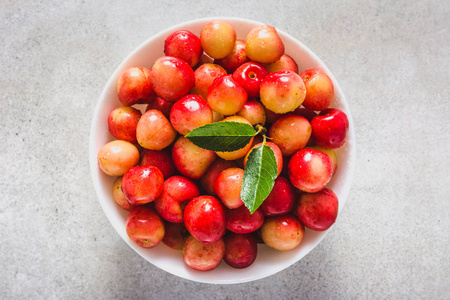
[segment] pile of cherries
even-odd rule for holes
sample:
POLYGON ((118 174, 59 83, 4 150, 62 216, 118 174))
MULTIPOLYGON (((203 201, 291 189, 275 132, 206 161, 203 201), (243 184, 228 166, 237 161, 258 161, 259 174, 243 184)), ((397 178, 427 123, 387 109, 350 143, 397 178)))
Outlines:
POLYGON ((185 264, 194 269, 204 271, 216 268, 222 261, 235 268, 249 267, 256 259, 259 242, 279 250, 292 250, 302 242, 306 227, 318 231, 327 230, 335 221, 338 214, 338 199, 335 193, 326 187, 336 171, 338 163, 334 150, 345 144, 349 123, 344 112, 330 107, 335 97, 333 82, 324 71, 317 69, 299 71, 297 63, 286 53, 284 45, 275 28, 268 25, 258 26, 249 31, 244 40, 237 39, 235 30, 229 23, 217 20, 204 25, 199 36, 187 30, 175 31, 165 39, 164 50, 165 56, 158 58, 150 69, 140 66, 129 68, 122 73, 117 83, 118 98, 122 105, 111 112, 107 120, 110 132, 115 139, 102 147, 98 154, 98 165, 103 172, 116 178, 112 187, 112 197, 120 207, 130 212, 126 222, 126 230, 129 237, 140 246, 150 249, 162 242, 170 248, 181 250, 185 264), (260 207, 252 215, 240 198, 247 154, 264 139, 258 135, 242 148, 232 152, 206 150, 193 144, 185 135, 199 126, 222 121, 242 122, 255 126, 264 126, 268 145, 275 155, 278 169, 273 189, 260 207))

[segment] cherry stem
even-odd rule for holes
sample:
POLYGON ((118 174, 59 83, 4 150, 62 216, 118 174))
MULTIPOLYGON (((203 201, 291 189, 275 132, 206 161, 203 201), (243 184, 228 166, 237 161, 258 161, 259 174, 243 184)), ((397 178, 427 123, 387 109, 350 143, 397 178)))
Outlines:
POLYGON ((267 138, 265 134, 263 136, 263 140, 262 145, 265 145, 266 143, 266 138, 267 138))
POLYGON ((259 123, 255 125, 255 129, 258 131, 255 133, 255 136, 261 133, 263 136, 265 140, 267 133, 267 129, 259 123))

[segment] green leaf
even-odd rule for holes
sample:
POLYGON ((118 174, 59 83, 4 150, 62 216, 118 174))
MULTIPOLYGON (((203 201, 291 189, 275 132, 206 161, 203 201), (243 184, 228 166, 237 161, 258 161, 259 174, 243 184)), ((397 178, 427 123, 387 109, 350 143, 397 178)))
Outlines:
POLYGON ((259 206, 260 206, 270 193, 274 185, 274 182, 277 176, 277 162, 273 151, 270 147, 265 145, 265 139, 261 146, 259 146, 253 149, 249 154, 245 169, 241 192, 241 198, 245 205, 249 210, 252 215, 259 206))
POLYGON ((195 128, 185 136, 188 139, 197 146, 208 150, 225 152, 236 151, 246 146, 257 133, 255 129, 249 124, 230 121, 226 121, 224 122, 217 122, 208 124, 195 128))

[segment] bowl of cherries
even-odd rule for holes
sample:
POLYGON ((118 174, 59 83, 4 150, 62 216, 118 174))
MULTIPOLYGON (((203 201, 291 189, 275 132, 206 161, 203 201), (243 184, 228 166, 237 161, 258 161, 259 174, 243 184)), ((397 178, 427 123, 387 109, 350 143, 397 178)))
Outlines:
POLYGON ((290 35, 268 24, 239 18, 209 18, 196 20, 177 25, 152 36, 124 59, 109 79, 99 99, 92 121, 90 139, 90 167, 95 189, 102 208, 114 228, 126 243, 145 259, 157 267, 182 278, 205 283, 230 284, 257 280, 279 272, 297 262, 319 244, 338 219, 349 193, 355 157, 354 129, 348 105, 337 81, 321 60, 303 44, 290 35))

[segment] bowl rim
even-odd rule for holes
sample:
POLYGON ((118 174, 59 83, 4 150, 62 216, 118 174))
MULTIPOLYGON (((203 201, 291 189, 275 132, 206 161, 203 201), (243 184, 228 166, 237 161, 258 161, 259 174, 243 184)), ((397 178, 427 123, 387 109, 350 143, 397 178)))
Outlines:
MULTIPOLYGON (((209 276, 214 270, 207 272, 202 272, 186 269, 181 275, 178 268, 170 268, 150 259, 146 254, 148 250, 140 247, 129 239, 122 225, 111 213, 111 207, 105 203, 105 191, 102 187, 102 175, 97 163, 98 143, 99 134, 96 129, 99 122, 105 116, 100 112, 104 109, 102 105, 111 93, 111 86, 115 86, 116 81, 121 72, 139 52, 153 42, 166 36, 176 30, 182 29, 217 20, 228 21, 232 23, 245 23, 245 26, 255 26, 267 24, 252 19, 233 17, 209 17, 190 20, 172 26, 149 37, 122 60, 112 73, 98 98, 91 123, 89 139, 89 160, 91 175, 98 200, 103 210, 114 229, 131 248, 142 257, 155 266, 169 273, 182 278, 197 282, 213 284, 235 284, 255 281, 275 274, 289 267, 299 261, 316 247, 333 227, 323 232, 314 232, 316 237, 303 255, 294 255, 293 258, 275 265, 270 265, 265 272, 260 272, 237 279, 231 278, 214 279, 214 276, 209 276)), ((345 153, 348 158, 346 162, 345 181, 344 187, 339 191, 339 207, 338 220, 349 194, 353 179, 356 149, 355 131, 352 116, 345 97, 339 84, 333 74, 318 56, 296 38, 276 27, 276 29, 284 43, 286 38, 300 48, 327 73, 333 82, 335 90, 335 94, 339 96, 340 103, 349 120, 349 127, 346 145, 342 146, 349 149, 345 153)), ((258 244, 258 253, 259 255, 263 246, 265 251, 273 252, 268 247, 258 244)), ((99 135, 107 139, 108 132, 99 135)), ((167 247, 166 252, 177 251, 167 247)), ((239 269, 234 269, 232 273, 240 271, 239 269)))

